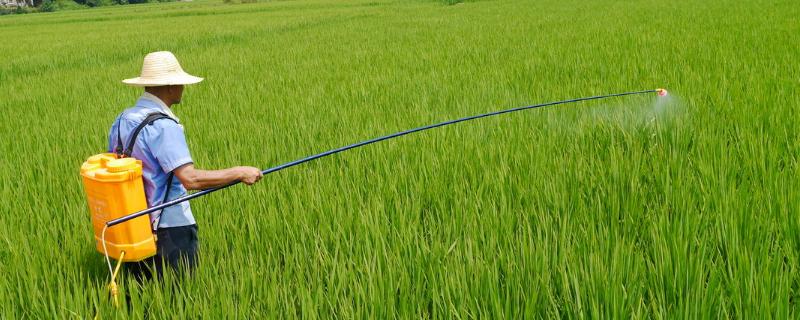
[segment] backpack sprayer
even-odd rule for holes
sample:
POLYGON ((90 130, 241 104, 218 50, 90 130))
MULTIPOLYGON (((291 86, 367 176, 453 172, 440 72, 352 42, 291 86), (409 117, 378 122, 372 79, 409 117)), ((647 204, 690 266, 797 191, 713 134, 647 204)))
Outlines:
MULTIPOLYGON (((136 140, 136 134, 145 126, 164 117, 149 117, 138 126, 130 140, 125 152, 119 153, 121 143, 118 143, 118 153, 105 153, 92 156, 80 167, 93 223, 97 250, 105 255, 111 277, 110 289, 116 305, 117 287, 115 281, 121 262, 140 261, 156 254, 156 240, 152 232, 147 214, 236 185, 239 181, 197 192, 148 208, 145 198, 142 177, 142 161, 130 157, 131 151, 136 140), (113 270, 110 257, 118 261, 117 267, 113 270), (107 233, 109 227, 118 227, 107 233), (124 226, 117 226, 127 221, 124 226)), ((269 168, 261 172, 265 175, 327 156, 367 145, 417 132, 466 121, 518 111, 576 102, 650 93, 656 93, 660 96, 667 96, 667 90, 659 89, 629 92, 572 99, 514 108, 457 119, 407 130, 341 147, 269 168)))

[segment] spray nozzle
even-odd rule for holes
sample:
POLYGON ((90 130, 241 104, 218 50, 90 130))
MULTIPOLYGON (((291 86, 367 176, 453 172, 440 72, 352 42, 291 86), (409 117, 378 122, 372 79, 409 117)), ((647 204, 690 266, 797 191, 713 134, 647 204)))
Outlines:
POLYGON ((668 94, 667 90, 662 88, 657 88, 656 91, 658 95, 659 96, 663 97, 668 95, 668 94))

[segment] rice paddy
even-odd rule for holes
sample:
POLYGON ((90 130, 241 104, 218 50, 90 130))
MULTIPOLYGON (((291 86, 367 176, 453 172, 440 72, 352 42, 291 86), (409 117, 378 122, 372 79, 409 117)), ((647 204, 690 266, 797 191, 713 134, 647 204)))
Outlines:
POLYGON ((800 293, 800 138, 797 124, 800 119, 800 8, 790 1, 476 1, 451 5, 434 1, 301 1, 234 4, 206 1, 148 4, 0 17, 0 109, 5 114, 0 124, 0 318, 355 318, 797 318, 800 293), (201 266, 191 278, 173 277, 141 285, 124 275, 120 285, 130 301, 117 310, 108 301, 108 270, 96 250, 78 169, 86 157, 105 150, 110 122, 141 93, 119 81, 138 75, 144 54, 161 50, 174 51, 184 69, 207 80, 185 89, 183 102, 173 108, 183 123, 196 167, 208 169, 247 165, 265 168, 373 137, 454 118, 537 103, 625 91, 668 88, 669 100, 651 95, 608 99, 527 111, 450 126, 372 145, 269 175, 253 187, 238 186, 191 202, 200 230, 201 266))

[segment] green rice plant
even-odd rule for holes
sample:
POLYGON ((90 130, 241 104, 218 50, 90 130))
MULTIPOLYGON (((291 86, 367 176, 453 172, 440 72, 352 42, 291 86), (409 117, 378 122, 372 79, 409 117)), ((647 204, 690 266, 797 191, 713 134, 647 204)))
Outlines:
POLYGON ((0 17, 0 50, 5 58, 0 66, 0 200, 0 302, 2 318, 296 318, 796 318, 800 238, 798 109, 800 10, 793 2, 669 1, 482 1, 447 7, 436 1, 302 1, 227 5, 219 1, 156 3, 0 17), (581 103, 463 123, 362 148, 270 175, 253 187, 238 186, 192 202, 201 237, 201 266, 190 279, 168 275, 164 281, 138 284, 123 273, 121 286, 131 301, 117 310, 109 303, 104 258, 96 252, 78 169, 87 156, 104 151, 110 123, 141 94, 119 82, 138 73, 144 53, 160 50, 174 51, 185 69, 207 80, 189 88, 175 111, 182 120, 196 165, 204 169, 246 164, 267 167, 354 142, 434 122, 516 106, 613 92, 664 87, 674 93, 669 101, 643 96, 581 103))

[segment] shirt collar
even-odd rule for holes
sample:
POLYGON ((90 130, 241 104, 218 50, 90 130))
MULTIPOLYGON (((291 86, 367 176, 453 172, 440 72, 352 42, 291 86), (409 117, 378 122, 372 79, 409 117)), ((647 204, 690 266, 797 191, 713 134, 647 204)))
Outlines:
POLYGON ((166 114, 177 122, 179 122, 178 118, 166 104, 158 97, 148 92, 143 92, 142 97, 141 95, 140 99, 144 99, 152 102, 156 105, 166 114))

